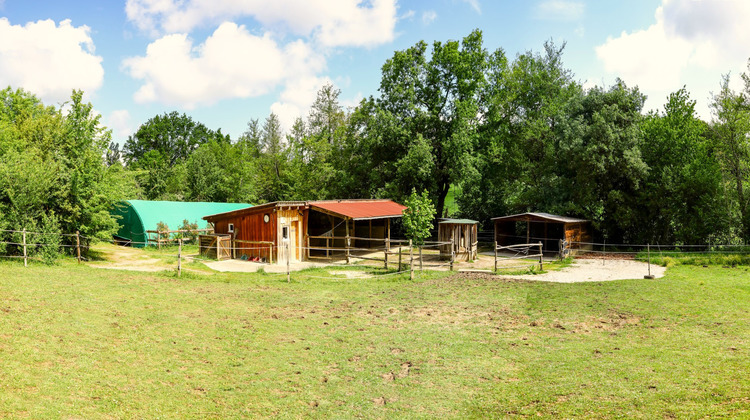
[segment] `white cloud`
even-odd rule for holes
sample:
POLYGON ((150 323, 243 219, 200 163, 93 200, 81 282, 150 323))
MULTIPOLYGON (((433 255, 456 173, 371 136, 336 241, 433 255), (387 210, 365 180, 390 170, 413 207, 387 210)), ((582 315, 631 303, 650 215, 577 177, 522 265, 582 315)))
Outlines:
POLYGON ((309 0, 300 2, 295 0, 243 0, 127 0, 126 11, 128 18, 139 28, 152 34, 165 33, 188 33, 197 27, 245 17, 252 17, 268 28, 278 27, 299 36, 312 37, 324 47, 355 46, 373 46, 393 41, 397 9, 395 0, 373 0, 366 2, 359 0, 309 0))
POLYGON ((329 78, 325 77, 317 77, 311 76, 297 78, 290 80, 281 94, 279 100, 271 105, 271 111, 277 115, 283 128, 288 129, 293 126, 294 120, 298 117, 305 118, 311 106, 316 99, 317 93, 324 84, 333 82, 329 78))
POLYGON ((35 22, 30 22, 23 26, 10 24, 7 18, 0 18, 0 78, 3 84, 23 88, 37 95, 46 102, 62 102, 68 100, 73 89, 80 89, 89 94, 101 87, 104 74, 101 57, 96 55, 94 44, 89 34, 91 30, 86 26, 74 27, 69 20, 63 20, 57 25, 53 20, 42 20, 35 22))
POLYGON ((729 72, 736 73, 742 71, 750 51, 745 48, 750 42, 750 28, 745 24, 750 18, 750 4, 744 1, 715 1, 705 0, 685 1, 664 0, 655 13, 655 22, 649 28, 628 33, 624 32, 615 38, 608 38, 606 42, 595 49, 597 56, 608 73, 621 78, 629 85, 636 85, 649 96, 645 109, 659 108, 669 94, 685 85, 697 103, 696 110, 705 119, 710 115, 708 108, 710 92, 718 90, 721 74, 729 72))
POLYGON ((577 1, 559 0, 546 0, 536 6, 536 14, 538 19, 553 20, 574 21, 582 18, 585 11, 585 5, 581 2, 577 1))
POLYGON ((132 118, 128 110, 114 110, 106 118, 106 124, 113 132, 115 140, 125 139, 134 132, 134 128, 132 118))
POLYGON ((246 27, 224 22, 202 45, 194 46, 192 40, 185 34, 167 35, 151 43, 147 48, 146 55, 127 59, 122 63, 131 76, 145 81, 133 97, 137 103, 156 102, 182 106, 189 109, 201 105, 210 105, 222 99, 254 97, 268 93, 280 85, 306 75, 314 75, 324 70, 326 65, 324 57, 314 51, 304 41, 295 41, 283 46, 278 45, 269 34, 258 36, 249 33, 246 27))
POLYGON ((481 8, 479 2, 479 0, 461 0, 463 1, 471 6, 472 9, 477 13, 481 14, 481 8))
POLYGON ((424 25, 428 25, 435 21, 436 20, 438 15, 437 14, 434 10, 429 10, 422 13, 422 21, 424 25))

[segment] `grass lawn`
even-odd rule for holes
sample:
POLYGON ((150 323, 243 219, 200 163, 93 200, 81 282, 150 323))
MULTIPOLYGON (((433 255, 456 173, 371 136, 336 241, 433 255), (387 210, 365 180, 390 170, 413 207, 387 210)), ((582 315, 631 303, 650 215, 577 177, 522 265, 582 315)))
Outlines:
POLYGON ((412 283, 407 276, 370 279, 332 279, 324 269, 297 273, 290 284, 282 274, 186 274, 179 280, 169 273, 142 273, 98 269, 66 262, 54 267, 0 261, 0 417, 59 418, 117 418, 356 417, 451 418, 511 416, 677 418, 750 417, 750 273, 745 265, 736 268, 673 266, 664 279, 572 284, 507 281, 488 275, 426 273, 412 283))

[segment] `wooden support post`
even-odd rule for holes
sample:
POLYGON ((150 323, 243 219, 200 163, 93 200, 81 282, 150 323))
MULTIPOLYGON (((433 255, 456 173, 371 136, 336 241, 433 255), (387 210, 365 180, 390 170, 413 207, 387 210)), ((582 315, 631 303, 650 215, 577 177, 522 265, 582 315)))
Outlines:
POLYGON ((286 252, 287 256, 286 260, 287 272, 287 282, 290 283, 290 256, 291 258, 290 251, 290 245, 288 241, 286 244, 286 252))
POLYGON ((26 238, 26 230, 24 227, 22 234, 23 252, 24 262, 24 266, 27 267, 28 265, 27 247, 26 238))
POLYGON ((644 276, 644 279, 654 279, 655 277, 655 276, 651 274, 650 265, 650 244, 647 244, 647 248, 648 264, 648 275, 644 276))
POLYGON ((526 242, 527 244, 530 243, 530 223, 531 222, 527 221, 527 229, 526 242))
POLYGON ((410 238, 409 242, 410 258, 410 280, 412 280, 414 279, 414 275, 413 256, 413 252, 412 241, 410 238))
POLYGON ((498 253, 497 251, 498 245, 497 241, 494 241, 494 271, 497 272, 497 261, 498 253))
POLYGON ((349 229, 348 220, 345 221, 346 228, 345 249, 346 263, 349 264, 350 262, 350 253, 349 249, 350 245, 350 240, 349 229))
POLYGON ((421 244, 418 248, 419 256, 419 270, 422 271, 423 271, 423 260, 422 251, 422 247, 421 244))
POLYGON ((454 271, 454 267, 455 251, 451 250, 450 268, 450 271, 454 271))
POLYGON ((178 277, 181 277, 181 260, 182 242, 182 238, 178 238, 178 251, 177 260, 178 258, 177 265, 177 273, 178 277))
POLYGON ((538 245, 539 247, 539 258, 540 270, 543 270, 543 244, 541 240, 538 245))
POLYGON ((76 248, 77 260, 79 264, 81 261, 80 239, 80 232, 78 231, 76 231, 76 248))
POLYGON ((400 244, 399 243, 398 252, 398 271, 401 271, 402 263, 402 248, 400 244))

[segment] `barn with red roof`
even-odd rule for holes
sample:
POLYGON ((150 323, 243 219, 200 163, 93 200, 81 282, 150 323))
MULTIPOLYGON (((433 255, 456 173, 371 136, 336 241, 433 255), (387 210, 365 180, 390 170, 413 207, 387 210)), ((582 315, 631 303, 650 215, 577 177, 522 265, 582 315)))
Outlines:
POLYGON ((211 215, 202 218, 214 226, 215 234, 231 244, 231 257, 276 263, 296 262, 317 258, 328 258, 347 257, 355 251, 386 247, 390 237, 391 219, 401 217, 405 206, 390 200, 382 199, 350 200, 301 201, 282 201, 268 203, 249 208, 211 215))

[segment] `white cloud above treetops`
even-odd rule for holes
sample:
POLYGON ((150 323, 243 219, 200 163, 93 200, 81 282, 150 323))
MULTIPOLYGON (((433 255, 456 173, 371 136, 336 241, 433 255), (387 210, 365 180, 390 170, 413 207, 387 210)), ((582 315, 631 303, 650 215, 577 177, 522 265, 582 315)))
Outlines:
POLYGON ((128 0, 125 9, 129 20, 137 27, 151 34, 189 33, 196 28, 242 18, 253 18, 266 28, 272 28, 298 36, 311 38, 324 47, 349 47, 376 46, 393 40, 396 21, 397 6, 395 0, 373 0, 369 3, 358 0, 309 0, 305 1, 285 0, 268 1, 264 0, 128 0))
POLYGON ((0 79, 4 84, 22 88, 40 97, 43 101, 60 103, 69 99, 73 89, 80 89, 89 94, 100 88, 104 77, 101 57, 96 55, 89 27, 85 26, 74 27, 69 20, 64 20, 57 24, 51 20, 43 20, 27 23, 23 26, 11 24, 7 18, 0 18, 0 79))
POLYGON ((187 34, 166 35, 149 44, 145 56, 132 57, 124 60, 123 65, 132 77, 143 81, 142 85, 134 95, 134 100, 139 103, 157 102, 182 106, 188 109, 201 105, 209 105, 223 99, 254 97, 268 93, 279 86, 301 77, 308 77, 324 70, 326 66, 325 58, 299 39, 281 47, 268 33, 259 36, 251 34, 244 26, 228 22, 222 24, 202 44, 196 45, 187 34))
POLYGON ((750 51, 746 48, 750 43, 750 26, 745 25, 750 19, 750 3, 743 0, 732 0, 720 1, 702 0, 686 1, 664 0, 655 12, 655 22, 647 28, 629 33, 625 32, 595 48, 597 56, 609 74, 621 78, 630 85, 638 85, 649 97, 646 108, 655 108, 657 103, 663 103, 667 95, 685 85, 697 102, 696 109, 703 118, 709 118, 708 104, 711 91, 718 91, 721 74, 731 72, 735 75, 744 70, 750 51))

